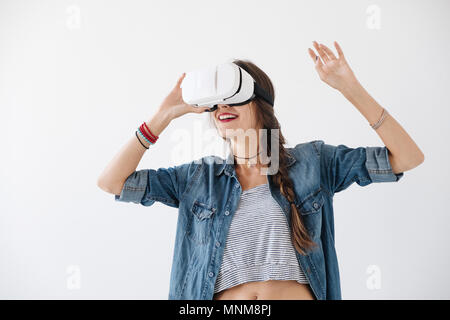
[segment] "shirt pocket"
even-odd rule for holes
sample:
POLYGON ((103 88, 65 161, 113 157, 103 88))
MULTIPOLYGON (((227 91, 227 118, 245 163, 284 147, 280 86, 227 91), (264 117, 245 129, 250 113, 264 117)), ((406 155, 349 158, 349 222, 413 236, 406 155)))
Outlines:
POLYGON ((321 226, 322 222, 322 212, 325 200, 321 188, 296 205, 299 213, 303 222, 311 237, 314 238, 320 235, 321 226))
POLYGON ((197 244, 203 245, 209 242, 213 219, 216 209, 212 206, 199 201, 200 200, 195 200, 192 205, 190 211, 191 214, 188 221, 187 232, 188 238, 197 244))

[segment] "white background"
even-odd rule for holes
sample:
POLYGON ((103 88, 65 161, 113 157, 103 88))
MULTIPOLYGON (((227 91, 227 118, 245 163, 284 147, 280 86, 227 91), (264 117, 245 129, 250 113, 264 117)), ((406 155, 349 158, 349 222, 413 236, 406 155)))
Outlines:
MULTIPOLYGON (((362 146, 384 146, 382 141, 360 113, 343 95, 320 80, 307 50, 315 39, 335 50, 333 40, 338 41, 358 79, 368 91, 406 130, 425 154, 425 163, 405 174, 398 183, 372 184, 363 188, 355 184, 334 197, 336 243, 340 267, 342 299, 450 299, 449 209, 448 204, 450 115, 448 103, 450 6, 448 1, 213 1, 0 1, 0 135, 1 139, 0 230, 0 299, 167 299, 178 210, 158 203, 150 207, 114 201, 114 196, 96 187, 97 178, 109 161, 133 135, 138 126, 153 115, 182 72, 234 58, 249 59, 262 68, 272 79, 276 92, 275 111, 289 145, 319 139, 333 145, 362 146), (370 285, 375 276, 379 287, 370 285)), ((204 147, 183 158, 177 157, 174 151, 181 141, 180 132, 193 144, 195 127, 208 127, 207 114, 187 114, 173 121, 144 156, 137 169, 165 167, 189 161, 211 153, 204 147)))

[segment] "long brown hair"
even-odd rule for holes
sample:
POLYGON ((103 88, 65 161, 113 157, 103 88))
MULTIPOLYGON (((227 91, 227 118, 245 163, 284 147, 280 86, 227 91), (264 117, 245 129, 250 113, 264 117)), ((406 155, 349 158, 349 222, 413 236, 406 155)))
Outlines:
MULTIPOLYGON (((257 97, 253 101, 258 112, 252 112, 259 127, 267 130, 267 157, 271 155, 271 129, 278 129, 279 147, 279 170, 273 177, 274 184, 279 188, 282 195, 289 201, 291 209, 291 219, 292 235, 291 239, 294 247, 300 254, 305 254, 305 249, 309 249, 316 244, 311 239, 294 202, 295 196, 292 182, 288 174, 287 163, 289 155, 284 147, 285 139, 281 132, 280 125, 274 113, 274 108, 263 99, 257 97)), ((275 102, 275 96, 274 87, 270 79, 264 71, 263 71, 252 62, 248 60, 234 60, 233 62, 250 74, 260 87, 266 90, 275 102)), ((210 120, 215 124, 210 116, 210 120)))

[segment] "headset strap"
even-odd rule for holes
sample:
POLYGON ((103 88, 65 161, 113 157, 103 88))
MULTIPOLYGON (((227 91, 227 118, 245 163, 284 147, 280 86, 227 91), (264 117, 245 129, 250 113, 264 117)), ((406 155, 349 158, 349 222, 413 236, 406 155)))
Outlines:
POLYGON ((254 91, 255 95, 260 97, 267 102, 273 107, 274 104, 273 101, 272 97, 262 88, 254 81, 254 91))

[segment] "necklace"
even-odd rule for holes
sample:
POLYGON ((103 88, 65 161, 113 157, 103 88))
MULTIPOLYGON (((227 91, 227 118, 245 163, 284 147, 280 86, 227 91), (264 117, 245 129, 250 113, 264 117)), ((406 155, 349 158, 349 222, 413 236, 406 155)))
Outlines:
MULTIPOLYGON (((263 151, 258 152, 255 156, 249 157, 241 157, 235 156, 236 158, 245 159, 251 159, 255 157, 261 153, 263 151)), ((247 164, 246 164, 249 169, 252 165, 256 165, 254 164, 249 163, 251 162, 247 162, 247 164)))

